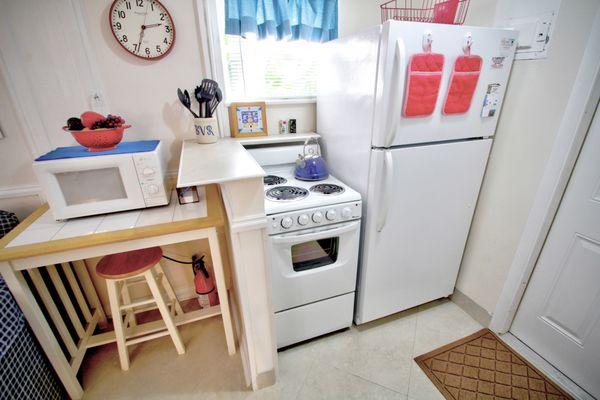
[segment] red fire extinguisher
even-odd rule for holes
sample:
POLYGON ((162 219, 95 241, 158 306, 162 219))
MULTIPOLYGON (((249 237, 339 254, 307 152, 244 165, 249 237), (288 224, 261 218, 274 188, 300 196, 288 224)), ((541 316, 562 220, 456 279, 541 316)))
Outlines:
POLYGON ((204 255, 198 259, 195 255, 192 258, 192 265, 194 273, 194 279, 195 289, 199 299, 200 306, 203 308, 218 305, 219 303, 218 293, 215 286, 213 277, 209 273, 205 265, 204 259, 204 255))

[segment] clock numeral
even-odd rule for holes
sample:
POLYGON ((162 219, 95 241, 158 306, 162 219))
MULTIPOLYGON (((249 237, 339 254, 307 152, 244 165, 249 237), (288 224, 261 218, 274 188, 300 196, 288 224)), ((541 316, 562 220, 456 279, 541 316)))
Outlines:
POLYGON ((131 3, 130 1, 126 1, 125 4, 127 9, 130 10, 131 10, 131 3))
POLYGON ((165 31, 168 33, 172 32, 171 31, 171 30, 170 26, 166 25, 165 26, 165 31))
POLYGON ((150 3, 151 9, 151 11, 154 11, 154 2, 152 2, 150 3))
POLYGON ((161 49, 160 45, 158 45, 156 46, 156 50, 158 53, 162 53, 162 49, 161 49))
POLYGON ((163 42, 164 44, 168 44, 168 39, 166 38, 164 38, 163 42))
POLYGON ((141 7, 143 7, 143 0, 136 0, 136 6, 141 7))
POLYGON ((124 35, 122 36, 122 40, 125 44, 128 40, 128 39, 126 35, 124 35))
POLYGON ((163 21, 165 20, 165 13, 160 13, 160 20, 163 21))
POLYGON ((150 50, 147 46, 145 49, 145 52, 148 56, 150 54, 150 50))
POLYGON ((117 22, 116 21, 115 26, 119 31, 120 29, 121 31, 122 27, 121 23, 117 22))
POLYGON ((137 52, 138 48, 138 44, 136 43, 133 44, 134 48, 134 52, 137 52))
POLYGON ((125 11, 120 10, 119 12, 118 10, 118 16, 123 19, 125 19, 126 16, 125 11))

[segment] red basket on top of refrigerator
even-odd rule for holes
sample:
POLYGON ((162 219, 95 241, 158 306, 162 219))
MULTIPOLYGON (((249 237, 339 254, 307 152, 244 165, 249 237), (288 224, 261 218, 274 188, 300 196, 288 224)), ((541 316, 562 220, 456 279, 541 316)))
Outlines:
POLYGON ((388 20, 408 21, 450 24, 460 25, 464 23, 470 0, 391 0, 381 4, 381 17, 382 23, 388 20))

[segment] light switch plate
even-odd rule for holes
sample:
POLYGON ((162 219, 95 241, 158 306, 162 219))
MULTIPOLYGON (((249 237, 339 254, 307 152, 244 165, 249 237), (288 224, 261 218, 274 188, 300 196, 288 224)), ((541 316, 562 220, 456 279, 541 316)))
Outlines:
POLYGON ((552 33, 556 13, 553 11, 533 16, 516 18, 509 19, 506 24, 508 27, 512 27, 519 31, 518 43, 515 56, 515 60, 539 59, 546 58, 552 33))

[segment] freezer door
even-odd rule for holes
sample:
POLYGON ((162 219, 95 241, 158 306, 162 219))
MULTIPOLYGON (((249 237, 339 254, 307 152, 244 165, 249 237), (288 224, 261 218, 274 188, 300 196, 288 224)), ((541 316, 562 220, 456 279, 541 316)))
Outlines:
POLYGON ((432 300, 450 295, 453 291, 457 275, 491 145, 491 138, 450 143, 373 151, 372 160, 371 183, 369 189, 371 200, 368 205, 368 219, 362 248, 363 257, 359 273, 358 296, 355 321, 360 324, 416 306, 432 300))
POLYGON ((516 45, 517 32, 513 30, 436 24, 390 21, 383 25, 378 71, 374 116, 372 143, 374 147, 389 147, 417 143, 427 143, 468 138, 493 136, 495 131, 514 56, 516 45), (402 111, 407 89, 407 71, 411 55, 425 52, 423 42, 431 38, 431 53, 442 53, 445 59, 442 78, 434 112, 430 116, 407 118, 402 115, 402 111), (465 114, 443 115, 442 111, 455 61, 457 57, 465 54, 465 50, 469 37, 471 42, 470 53, 481 57, 483 61, 480 74, 470 107, 465 114))

